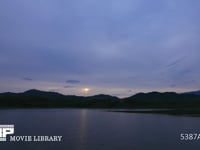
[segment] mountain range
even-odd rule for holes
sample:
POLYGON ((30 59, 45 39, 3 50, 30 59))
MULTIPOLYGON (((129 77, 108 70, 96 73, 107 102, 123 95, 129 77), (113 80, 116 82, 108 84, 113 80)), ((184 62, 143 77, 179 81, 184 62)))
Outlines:
POLYGON ((85 97, 81 96, 65 95, 59 93, 53 92, 49 92, 41 91, 33 89, 34 90, 29 90, 22 93, 9 93, 11 92, 4 93, 0 93, 0 108, 65 108, 69 107, 84 108, 200 108, 200 91, 189 92, 185 93, 166 92, 162 93, 158 92, 143 93, 139 93, 127 98, 120 98, 108 95, 101 94, 99 95, 85 97))
POLYGON ((185 92, 184 94, 189 94, 200 95, 200 90, 198 91, 185 92))

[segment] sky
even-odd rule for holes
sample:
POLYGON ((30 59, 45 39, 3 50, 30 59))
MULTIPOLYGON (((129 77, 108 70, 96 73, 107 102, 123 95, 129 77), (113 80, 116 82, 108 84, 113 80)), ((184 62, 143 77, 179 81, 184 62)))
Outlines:
POLYGON ((82 96, 94 95, 102 93, 120 97, 126 97, 134 94, 138 92, 165 91, 169 91, 182 92, 200 89, 200 58, 200 0, 89 0, 0 0, 0 92, 21 92, 31 89, 35 89, 59 92, 68 95, 84 95, 82 96))

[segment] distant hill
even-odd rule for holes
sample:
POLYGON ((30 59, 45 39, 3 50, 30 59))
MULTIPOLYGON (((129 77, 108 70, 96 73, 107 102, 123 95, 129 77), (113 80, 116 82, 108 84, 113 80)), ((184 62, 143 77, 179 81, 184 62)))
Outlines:
POLYGON ((67 107, 88 108, 189 108, 200 108, 200 95, 196 94, 187 93, 179 94, 172 92, 167 92, 163 93, 157 92, 143 93, 139 93, 130 97, 120 99, 116 97, 102 94, 98 95, 85 97, 81 96, 77 96, 63 95, 59 93, 53 92, 49 92, 41 91, 33 89, 34 90, 29 90, 22 93, 9 93, 11 92, 4 93, 0 93, 0 108, 63 108, 67 107))
POLYGON ((200 90, 198 91, 194 91, 182 93, 185 94, 191 94, 196 95, 200 95, 200 90))
POLYGON ((149 93, 139 93, 135 95, 124 99, 124 101, 128 108, 128 106, 131 106, 141 107, 154 108, 169 108, 186 107, 200 107, 200 97, 199 95, 185 94, 178 94, 174 92, 167 92, 163 93, 155 92, 151 92, 149 93))
POLYGON ((93 96, 91 96, 87 97, 88 100, 109 100, 107 99, 112 100, 118 100, 118 98, 113 96, 101 94, 93 96))
POLYGON ((25 91, 24 93, 21 93, 21 95, 28 96, 37 96, 52 97, 60 97, 65 96, 59 93, 53 92, 47 92, 34 89, 30 89, 32 90, 25 91))

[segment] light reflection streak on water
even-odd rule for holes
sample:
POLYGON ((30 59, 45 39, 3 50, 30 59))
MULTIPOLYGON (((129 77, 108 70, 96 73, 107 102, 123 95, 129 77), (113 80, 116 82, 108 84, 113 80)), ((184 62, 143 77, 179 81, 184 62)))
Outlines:
POLYGON ((80 140, 79 149, 85 150, 87 148, 85 147, 87 144, 87 110, 86 109, 82 109, 80 112, 80 140))

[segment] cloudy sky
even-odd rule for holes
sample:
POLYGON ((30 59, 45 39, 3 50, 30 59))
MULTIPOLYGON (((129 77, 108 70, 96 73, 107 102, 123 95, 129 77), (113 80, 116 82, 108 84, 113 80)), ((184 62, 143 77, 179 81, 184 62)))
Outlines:
POLYGON ((200 16, 200 0, 89 0, 0 0, 0 92, 21 92, 30 89, 36 89, 60 92, 65 94, 88 95, 92 95, 102 93, 123 97, 131 95, 138 92, 161 91, 173 91, 180 92, 200 89, 200 16))

